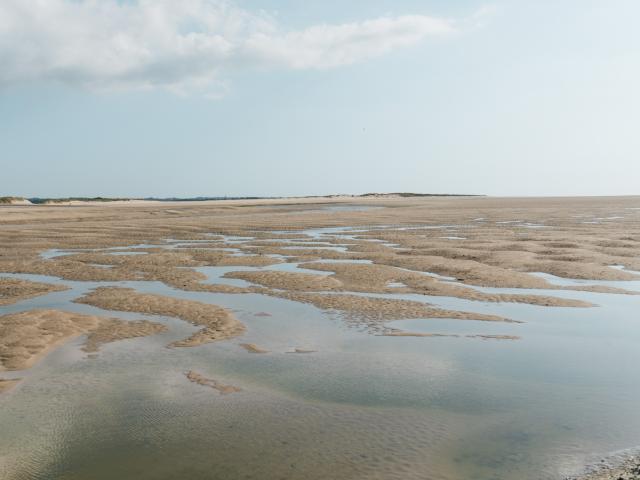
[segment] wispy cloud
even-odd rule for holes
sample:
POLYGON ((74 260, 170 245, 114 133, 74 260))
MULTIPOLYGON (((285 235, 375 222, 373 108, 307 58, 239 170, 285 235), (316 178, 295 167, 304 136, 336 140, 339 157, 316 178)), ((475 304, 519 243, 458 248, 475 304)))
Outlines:
POLYGON ((115 0, 1 0, 0 8, 0 85, 14 85, 29 81, 56 81, 75 86, 103 89, 142 89, 163 88, 181 92, 216 91, 224 82, 224 73, 233 69, 257 67, 300 69, 327 69, 358 62, 418 43, 426 37, 449 34, 456 30, 451 20, 421 15, 410 15, 370 19, 352 23, 314 25, 302 30, 287 31, 266 13, 249 11, 224 0, 141 0, 124 2, 115 0))
POLYGON ((429 35, 440 35, 450 33, 455 29, 449 21, 421 15, 406 15, 404 16, 382 18, 338 25, 319 25, 310 27, 304 30, 280 34, 271 34, 255 33, 247 39, 244 48, 248 55, 256 55, 267 63, 281 64, 293 68, 330 68, 353 63, 384 54, 396 48, 414 45, 429 35))

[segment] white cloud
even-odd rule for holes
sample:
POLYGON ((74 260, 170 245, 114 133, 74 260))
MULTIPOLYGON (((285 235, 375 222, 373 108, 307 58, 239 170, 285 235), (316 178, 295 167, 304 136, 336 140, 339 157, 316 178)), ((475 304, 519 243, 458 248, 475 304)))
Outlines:
POLYGON ((416 44, 429 35, 442 35, 456 31, 450 20, 420 15, 389 17, 335 25, 315 25, 299 31, 285 31, 268 15, 245 10, 223 0, 120 0, 1 0, 0 5, 0 85, 13 85, 31 81, 57 81, 76 86, 103 89, 130 89, 165 88, 183 92, 195 90, 216 91, 224 82, 221 77, 225 71, 256 66, 299 69, 316 69, 331 68, 353 63, 384 54, 394 49, 416 44))

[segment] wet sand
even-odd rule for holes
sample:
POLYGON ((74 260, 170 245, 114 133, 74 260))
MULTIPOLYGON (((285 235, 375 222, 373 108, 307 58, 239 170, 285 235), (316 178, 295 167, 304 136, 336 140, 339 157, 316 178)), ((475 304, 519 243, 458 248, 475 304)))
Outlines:
POLYGON ((594 305, 587 302, 541 295, 499 294, 488 294, 474 289, 440 281, 416 271, 410 271, 384 265, 348 263, 332 264, 314 262, 301 264, 302 268, 331 273, 327 276, 301 273, 268 271, 251 271, 231 272, 224 275, 225 278, 241 279, 270 288, 300 292, 334 291, 376 293, 417 293, 436 296, 447 296, 479 301, 528 303, 535 305, 569 307, 589 307, 594 305), (389 287, 389 283, 402 282, 403 287, 389 287))
POLYGON ((319 275, 289 272, 263 271, 240 271, 238 272, 231 272, 224 275, 225 278, 241 279, 267 287, 278 289, 300 291, 334 291, 340 289, 342 283, 336 279, 319 275))
POLYGON ((292 350, 292 351, 286 353, 302 354, 306 354, 314 353, 318 352, 316 350, 301 348, 297 347, 292 350))
POLYGON ((590 473, 584 475, 579 477, 572 477, 566 480, 640 480, 640 458, 634 457, 626 460, 619 464, 613 466, 603 462, 602 464, 592 468, 590 473))
POLYGON ((430 272, 456 278, 462 283, 475 286, 555 289, 550 283, 529 273, 544 272, 559 276, 592 280, 626 280, 638 278, 636 274, 610 266, 623 265, 629 270, 640 270, 638 256, 638 210, 633 210, 639 201, 633 197, 614 198, 520 199, 472 198, 394 199, 361 199, 358 203, 386 208, 364 211, 324 212, 312 209, 312 202, 282 201, 282 208, 238 202, 176 204, 171 207, 181 215, 168 214, 161 207, 140 202, 128 206, 108 205, 77 207, 53 206, 32 206, 16 209, 0 207, 0 219, 5 227, 0 234, 0 245, 7 251, 0 259, 2 271, 49 274, 79 280, 131 280, 141 278, 192 287, 203 278, 188 267, 202 265, 267 265, 280 262, 265 255, 273 251, 299 259, 370 259, 374 264, 430 272), (254 237, 258 240, 283 240, 287 237, 305 238, 292 232, 308 228, 354 226, 367 225, 351 239, 344 239, 348 251, 290 249, 249 243, 240 245, 218 240, 220 248, 236 247, 246 253, 259 254, 249 257, 234 256, 228 252, 191 248, 169 252, 156 250, 144 255, 120 256, 90 252, 45 260, 38 257, 38 252, 53 248, 102 248, 140 244, 161 245, 169 238, 207 240, 210 233, 254 237), (442 238, 453 234, 464 236, 464 241, 442 238), (92 266, 105 263, 114 267, 109 269, 92 266))
POLYGON ((12 304, 24 300, 56 291, 61 291, 67 289, 62 286, 11 278, 0 278, 0 306, 12 304))
POLYGON ((392 331, 381 334, 384 336, 397 337, 424 337, 428 338, 445 337, 462 338, 460 337, 469 338, 476 338, 486 340, 519 340, 520 336, 506 335, 482 335, 478 334, 474 335, 445 334, 441 333, 427 333, 417 332, 395 331, 392 331))
POLYGON ((513 320, 494 315, 448 310, 432 307, 422 302, 415 301, 344 294, 326 294, 271 291, 267 294, 303 303, 308 303, 322 309, 337 312, 346 318, 368 324, 372 326, 395 319, 432 318, 442 318, 466 320, 475 320, 501 322, 513 322, 513 320))
POLYGON ((269 353, 269 351, 261 348, 255 344, 253 343, 241 343, 243 344, 238 344, 243 348, 247 351, 247 352, 252 353, 260 354, 269 353))
POLYGON ((13 370, 23 370, 32 366, 41 358, 54 348, 70 339, 87 333, 87 338, 83 349, 87 352, 96 352, 103 344, 123 339, 150 335, 167 330, 164 325, 143 320, 132 322, 127 322, 122 320, 53 310, 33 310, 25 312, 0 316, 0 371, 13 370))
POLYGON ((212 389, 217 390, 221 395, 225 395, 242 391, 242 389, 238 387, 231 385, 226 385, 214 379, 207 378, 197 372, 191 371, 184 373, 188 380, 199 385, 208 387, 212 389))
MULTIPOLYGON (((557 307, 591 307, 589 302, 561 297, 565 289, 624 294, 638 294, 604 282, 638 279, 640 240, 640 199, 635 197, 506 199, 475 197, 407 198, 377 197, 356 199, 358 204, 376 209, 322 211, 332 205, 349 206, 353 198, 328 199, 162 203, 129 202, 118 204, 47 205, 0 209, 0 218, 4 226, 0 234, 0 272, 41 274, 82 281, 158 281, 179 290, 235 294, 258 293, 314 305, 351 319, 376 324, 390 319, 435 318, 506 320, 500 317, 439 309, 420 302, 359 295, 404 293, 498 303, 510 302, 557 307), (205 282, 207 276, 195 268, 218 266, 254 267, 260 270, 227 272, 223 278, 243 280, 250 284, 244 287, 220 282, 205 282), (530 273, 541 272, 562 277, 591 280, 588 284, 562 285, 530 273), (545 289, 555 295, 508 292, 489 293, 476 287, 545 289), (269 269, 284 262, 303 262, 300 268, 317 271, 319 275, 269 269), (58 249, 56 256, 42 257, 42 252, 58 249), (318 229, 314 237, 306 234, 306 229, 318 229)), ((193 306, 181 301, 102 289, 80 300, 104 308, 175 316, 204 327, 199 333, 173 346, 197 345, 238 335, 244 330, 238 321, 218 307, 193 306)), ((4 278, 0 282, 0 304, 54 291, 62 287, 4 278)))
MULTIPOLYGON (((358 205, 377 208, 348 211, 352 198, 164 203, 155 202, 1 207, 0 272, 41 274, 82 281, 158 281, 179 290, 234 294, 257 293, 309 304, 373 326, 392 319, 441 318, 505 321, 502 317, 440 309, 421 302, 386 298, 375 294, 413 294, 498 303, 510 302, 557 307, 589 307, 593 304, 561 296, 565 289, 624 294, 638 294, 605 282, 639 279, 640 261, 640 201, 637 197, 508 199, 473 197, 407 198, 382 197, 358 198, 358 205), (228 271, 223 278, 248 281, 248 287, 210 281, 197 267, 253 267, 253 271, 228 271), (477 287, 545 289, 556 295, 509 292, 488 293, 477 287), (556 284, 531 272, 591 281, 574 285, 556 284), (269 269, 285 262, 302 262, 299 267, 317 274, 269 269), (322 211, 334 205, 348 207, 338 211, 322 211), (53 248, 59 251, 55 256, 40 256, 53 248), (317 234, 307 235, 307 229, 317 229, 317 234)), ((244 328, 231 314, 218 307, 122 290, 100 289, 77 301, 116 310, 175 316, 205 328, 172 346, 193 346, 242 334, 244 328)), ((62 287, 4 278, 0 282, 0 305, 61 289, 62 287)))
POLYGON ((7 392, 10 390, 20 382, 20 379, 0 379, 0 394, 7 392))
POLYGON ((76 300, 77 303, 83 303, 111 310, 170 316, 179 318, 195 325, 204 327, 189 338, 172 343, 171 346, 180 347, 195 346, 226 339, 242 334, 246 328, 232 314, 223 308, 209 304, 157 295, 139 293, 132 289, 112 287, 101 287, 76 300))

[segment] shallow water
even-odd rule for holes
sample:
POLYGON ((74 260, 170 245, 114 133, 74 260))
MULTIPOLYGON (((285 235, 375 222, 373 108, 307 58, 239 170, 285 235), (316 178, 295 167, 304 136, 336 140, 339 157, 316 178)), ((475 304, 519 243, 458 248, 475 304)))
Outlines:
MULTIPOLYGON (((573 291, 476 288, 493 293, 534 293, 586 300, 600 306, 592 308, 561 308, 401 294, 373 295, 422 301, 444 308, 500 315, 525 323, 511 323, 437 319, 390 321, 386 326, 410 332, 452 334, 462 337, 385 337, 309 305, 253 294, 238 295, 180 291, 157 282, 75 282, 37 275, 13 275, 22 278, 67 285, 72 288, 0 308, 2 314, 38 308, 52 308, 131 319, 148 318, 167 324, 168 333, 104 345, 96 359, 81 352, 82 338, 67 343, 30 370, 2 376, 25 379, 11 392, 0 397, 0 479, 94 479, 325 478, 542 479, 555 479, 573 473, 594 456, 640 444, 640 384, 636 370, 640 360, 640 322, 637 318, 640 297, 573 291), (197 328, 176 319, 110 311, 71 302, 91 289, 103 285, 130 287, 139 291, 214 303, 231 309, 248 328, 243 337, 193 348, 164 348, 167 344, 191 334, 197 328), (227 396, 189 382, 183 374, 190 369, 243 390, 227 396), (466 335, 515 335, 521 340, 484 340, 466 335), (237 344, 253 342, 270 353, 250 354, 237 344), (288 353, 297 348, 317 351, 309 354, 288 353)), ((298 263, 282 263, 266 267, 201 267, 209 282, 245 286, 250 282, 223 277, 228 271, 271 270, 329 274, 299 267, 298 263)), ((640 282, 584 282, 545 276, 551 283, 566 285, 602 284, 640 290, 640 282)), ((352 232, 342 228, 305 231, 309 238, 342 238, 352 232)), ((227 237, 235 243, 251 242, 252 237, 227 237)))

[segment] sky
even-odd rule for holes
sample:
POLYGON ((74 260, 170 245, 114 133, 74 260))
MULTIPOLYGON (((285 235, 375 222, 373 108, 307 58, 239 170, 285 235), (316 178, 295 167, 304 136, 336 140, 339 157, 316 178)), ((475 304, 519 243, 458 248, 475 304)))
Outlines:
POLYGON ((498 195, 640 195, 640 3, 635 0, 297 0, 0 0, 0 195, 53 197, 76 196, 282 196, 380 192, 459 193, 498 195))

